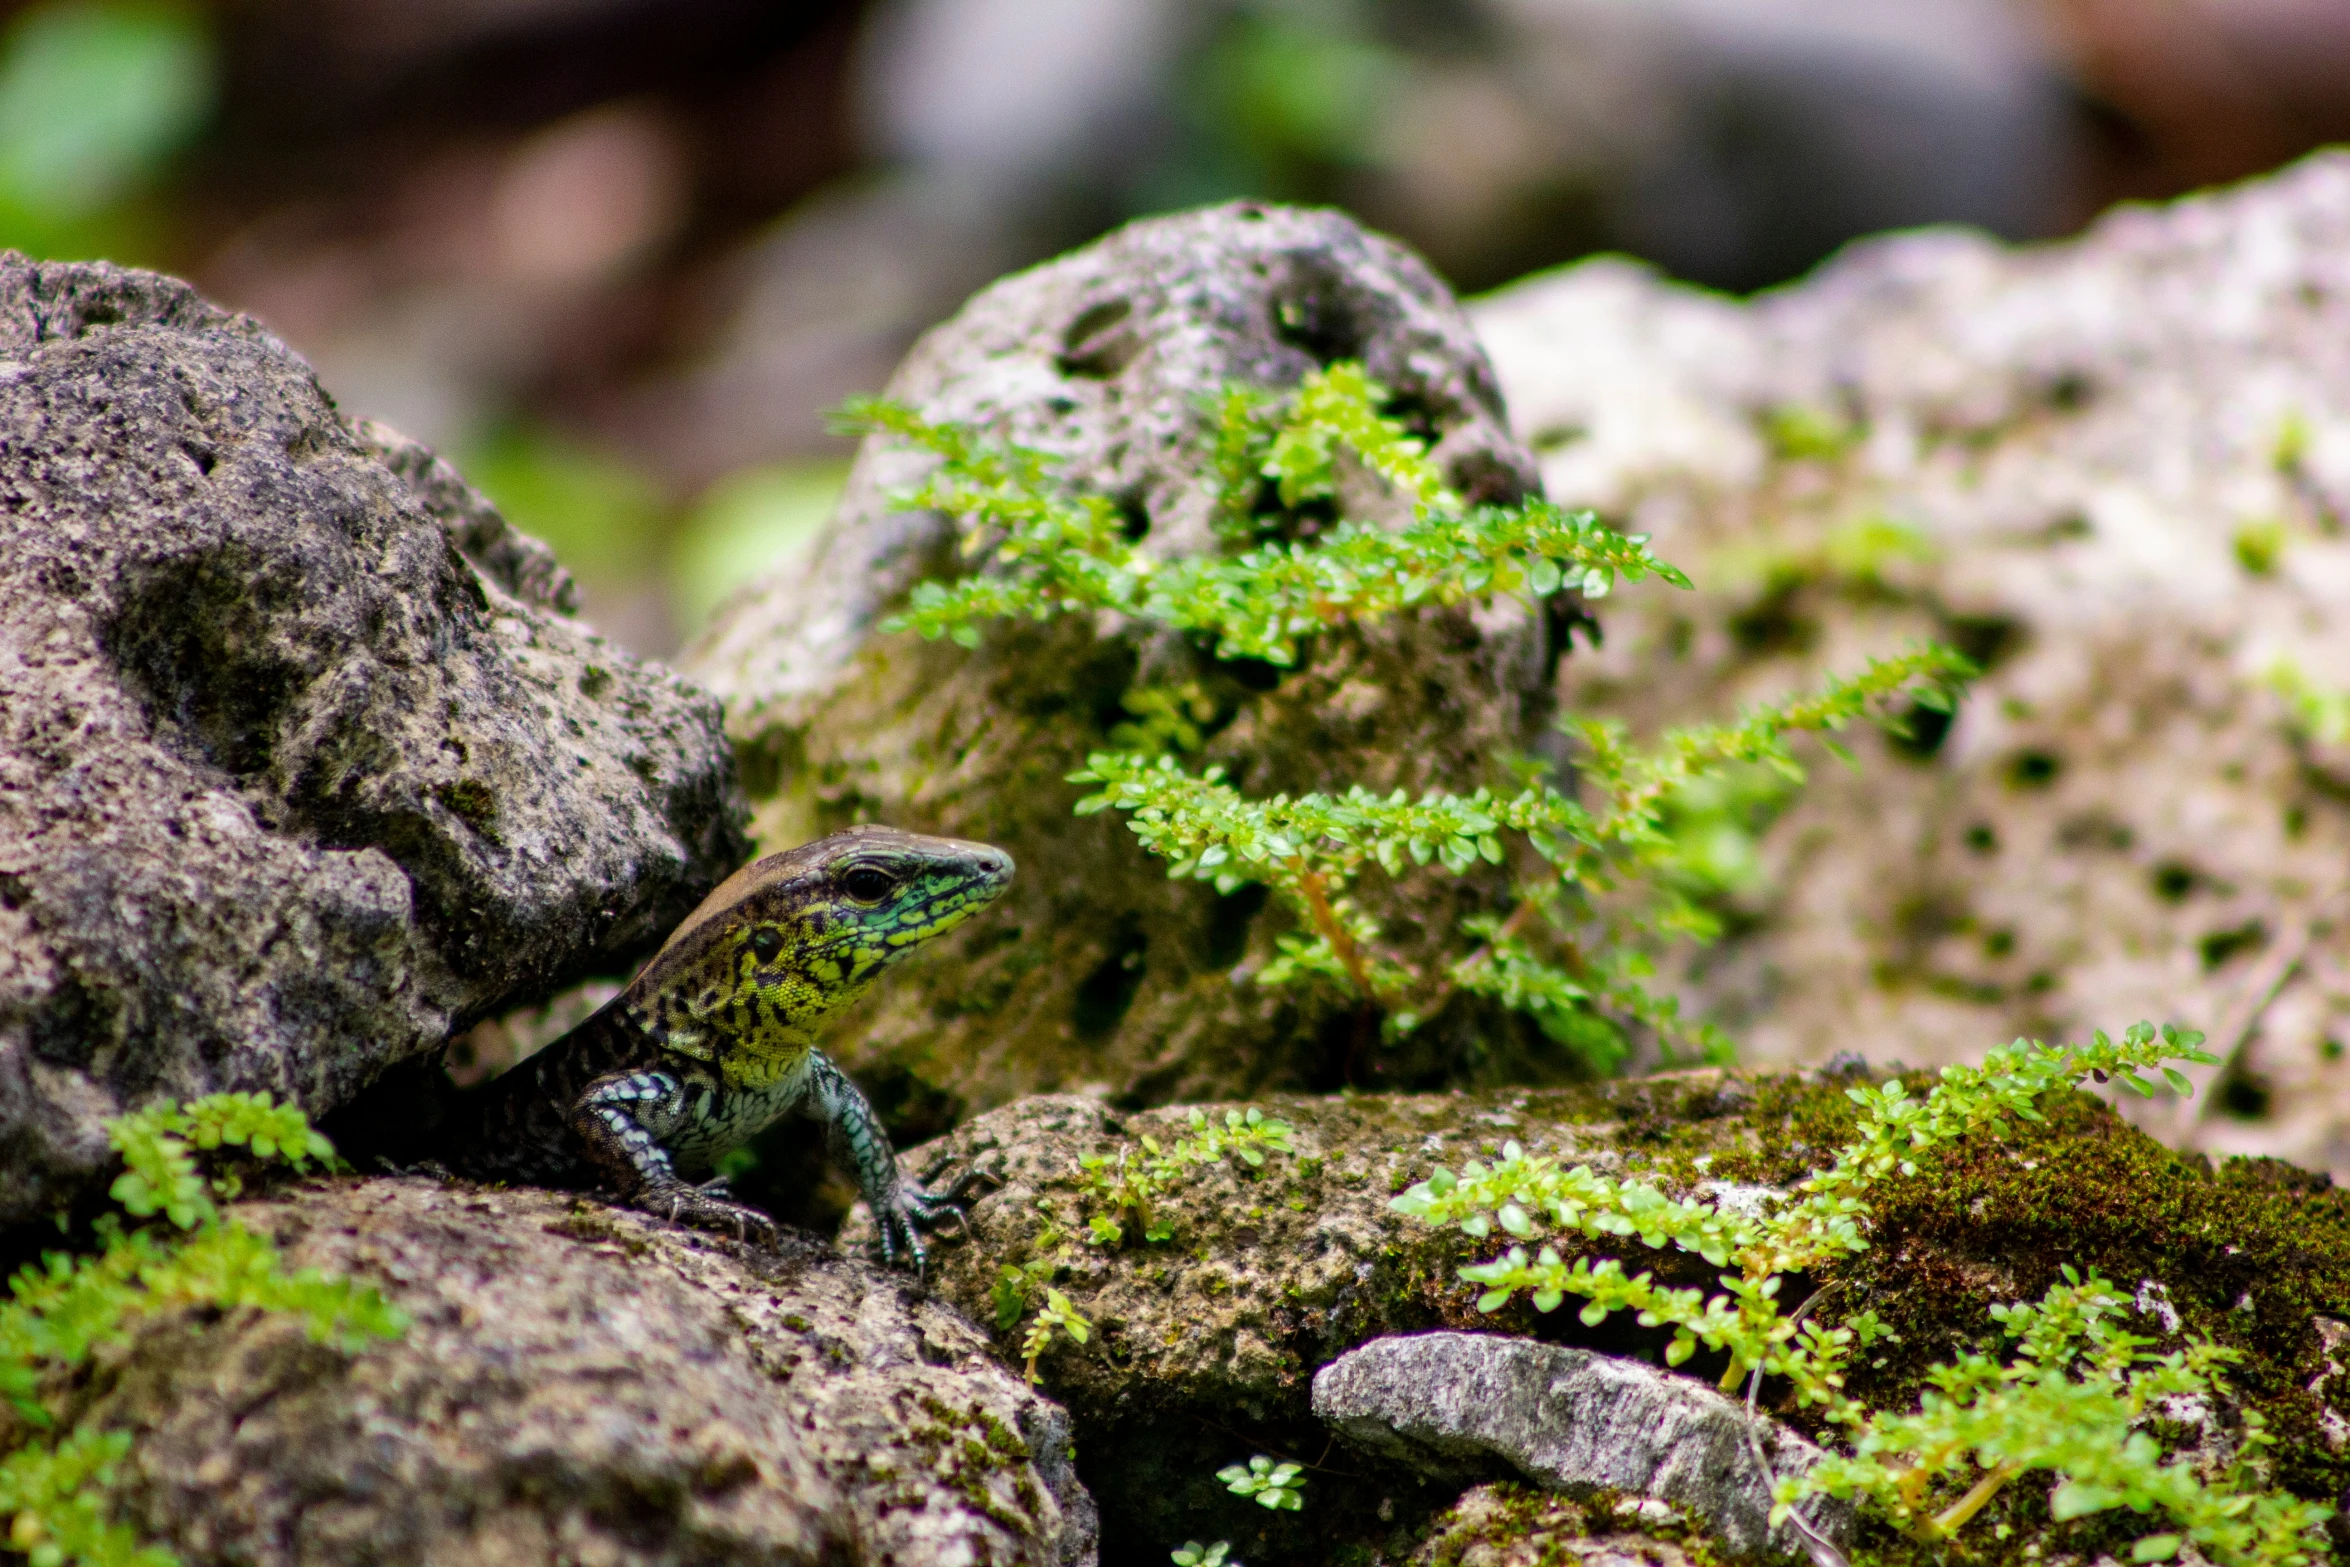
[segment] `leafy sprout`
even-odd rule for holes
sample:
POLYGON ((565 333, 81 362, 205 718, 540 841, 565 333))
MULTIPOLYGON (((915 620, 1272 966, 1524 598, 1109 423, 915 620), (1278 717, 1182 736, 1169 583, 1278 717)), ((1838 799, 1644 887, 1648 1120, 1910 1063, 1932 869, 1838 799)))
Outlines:
POLYGON ((247 1306, 296 1316, 314 1340, 352 1351, 404 1331, 404 1318, 375 1292, 312 1270, 288 1271, 274 1243, 221 1216, 217 1203, 238 1194, 235 1174, 207 1174, 198 1158, 236 1149, 261 1164, 336 1168, 332 1147, 296 1106, 279 1106, 265 1094, 217 1094, 180 1106, 167 1101, 110 1121, 106 1132, 127 1166, 111 1193, 133 1219, 161 1215, 168 1225, 133 1228, 111 1213, 95 1222, 98 1250, 85 1253, 50 1252, 15 1273, 0 1309, 0 1396, 38 1433, 0 1459, 0 1515, 9 1519, 7 1541, 39 1567, 172 1567, 177 1558, 111 1519, 110 1497, 132 1438, 81 1424, 54 1436, 59 1416, 42 1393, 60 1371, 83 1365, 101 1348, 124 1341, 139 1321, 158 1310, 193 1305, 224 1311, 247 1306))
MULTIPOLYGON (((1519 1012, 1592 1070, 1615 1070, 1629 1054, 1627 1026, 1651 1031, 1667 1056, 1726 1057, 1727 1043, 1646 986, 1660 943, 1709 937, 1716 923, 1703 901, 1717 890, 1673 833, 1689 798, 1711 780, 1759 769, 1793 783, 1804 775, 1789 742, 1797 734, 1829 735, 1862 720, 1896 723, 1912 706, 1948 712, 1974 668, 1954 651, 1925 646, 1718 724, 1683 727, 1637 747, 1617 724, 1572 720, 1577 776, 1570 790, 1542 768, 1516 767, 1517 781, 1411 794, 1354 789, 1261 799, 1241 794, 1218 767, 1187 764, 1214 709, 1194 684, 1128 690, 1123 721, 1071 780, 1092 786, 1078 812, 1121 811, 1145 850, 1224 893, 1254 882, 1276 891, 1300 926, 1254 974, 1259 985, 1326 985, 1403 1035, 1463 992, 1519 1012), (1378 886, 1425 870, 1453 874, 1501 867, 1516 884, 1512 906, 1464 922, 1455 956, 1409 963, 1387 948, 1378 886)), ((927 478, 892 502, 954 518, 970 568, 953 580, 921 582, 892 626, 972 647, 995 621, 1105 612, 1202 638, 1221 657, 1294 666, 1309 636, 1430 606, 1573 591, 1590 600, 1631 582, 1690 583, 1639 536, 1545 502, 1466 506, 1421 441, 1383 411, 1389 394, 1356 363, 1315 370, 1288 394, 1234 386, 1215 401, 1207 469, 1219 549, 1167 560, 1138 545, 1110 497, 1069 492, 1054 479, 1055 459, 877 399, 851 402, 842 428, 892 438, 936 458, 927 478), (1335 501, 1349 470, 1368 474, 1409 510, 1399 526, 1342 518, 1299 540, 1277 537, 1281 515, 1260 515, 1267 493, 1282 509, 1335 501)), ((1493 758, 1497 781, 1513 759, 1493 758)))
POLYGON ((1545 1314, 1575 1296, 1588 1326, 1629 1310, 1644 1327, 1670 1329, 1666 1361, 1680 1366, 1701 1346, 1727 1354, 1724 1388, 1757 1373, 1787 1377, 1799 1404, 1816 1407, 1851 1435, 1851 1449, 1778 1484, 1780 1517, 1807 1495, 1866 1496, 1921 1539, 1951 1538, 2016 1476, 2040 1469, 2058 1477, 2051 1506, 2061 1520, 2119 1506, 2162 1513, 2178 1529, 2140 1542, 2145 1553, 2175 1552, 2186 1541, 2228 1567, 2299 1567, 2323 1558, 2315 1537, 2332 1510, 2263 1489, 2258 1456, 2269 1440, 2250 1410, 2237 1460, 2215 1477, 2163 1452, 2138 1424, 2168 1398, 2221 1393, 2233 1351, 2200 1340, 2162 1357, 2119 1325, 2129 1299, 2101 1280, 2072 1272, 2038 1302, 1995 1307, 1992 1315, 2019 1350, 2011 1362, 1977 1354, 1935 1368, 1916 1414, 1873 1411, 1844 1392, 1846 1365, 1886 1330, 1866 1312, 1837 1326, 1782 1311, 1778 1299, 1789 1276, 1819 1273, 1869 1246, 1870 1189, 1893 1174, 1914 1175, 1950 1143, 2039 1115, 2039 1099, 2092 1078, 2151 1095, 2154 1072, 2183 1095, 2191 1086, 2170 1062, 2214 1062, 2198 1034, 2140 1023, 2116 1042, 2099 1032, 2088 1045, 2053 1047, 2025 1041, 1990 1053, 1982 1067, 1948 1066, 1930 1094, 1914 1098, 1899 1080, 1847 1092, 1863 1112, 1850 1142, 1776 1206, 1754 1217, 1504 1145, 1501 1160, 1436 1171, 1392 1202, 1398 1212, 1481 1239, 1500 1233, 1516 1244, 1459 1274, 1482 1288, 1477 1309, 1494 1312, 1522 1293, 1545 1314), (1615 1258, 1560 1255, 1568 1238, 1684 1250, 1722 1269, 1719 1291, 1663 1286, 1615 1258))
POLYGON ((1246 1465, 1232 1464, 1218 1471, 1216 1478, 1224 1482, 1231 1493, 1254 1499, 1259 1505, 1272 1510, 1298 1511, 1303 1505, 1302 1488, 1304 1484, 1302 1466, 1294 1462, 1279 1462, 1260 1454, 1251 1457, 1246 1465))

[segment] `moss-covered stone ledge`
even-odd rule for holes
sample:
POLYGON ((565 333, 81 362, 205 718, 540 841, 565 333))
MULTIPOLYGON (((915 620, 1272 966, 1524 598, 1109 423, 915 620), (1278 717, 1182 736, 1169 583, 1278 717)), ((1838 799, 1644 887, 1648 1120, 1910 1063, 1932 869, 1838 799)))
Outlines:
MULTIPOLYGON (((1570 1308, 1541 1315, 1522 1298, 1487 1316, 1456 1270, 1501 1248, 1395 1214, 1390 1200, 1438 1166, 1498 1155, 1506 1140, 1683 1194, 1750 1201, 1829 1162, 1855 1121, 1848 1075, 1708 1070, 1578 1088, 1431 1096, 1350 1095, 1197 1107, 1211 1126, 1248 1107, 1289 1123, 1292 1152, 1188 1166, 1145 1216, 1104 1196, 1122 1153, 1130 1167, 1192 1133, 1189 1106, 1129 1114, 1073 1095, 1029 1098, 986 1115, 909 1156, 916 1169, 978 1168, 1000 1183, 972 1204, 970 1240, 938 1249, 934 1283, 1017 1363, 1053 1289, 1092 1324, 1087 1343, 1057 1331, 1035 1361, 1039 1378, 1075 1420, 1081 1472, 1103 1504, 1107 1554, 1226 1536, 1245 1560, 1396 1560, 1454 1495, 1334 1449, 1307 1409, 1313 1370, 1377 1334, 1445 1327, 1521 1333, 1655 1360, 1664 1339, 1620 1317, 1587 1329, 1570 1308), (1277 1515, 1227 1493, 1213 1472, 1255 1451, 1308 1463, 1307 1508, 1277 1515), (1119 1240, 1097 1238, 1094 1218, 1121 1220, 1119 1240)), ((2163 1149, 2086 1094, 2044 1100, 2044 1121, 1964 1141, 1917 1174, 1878 1186, 1872 1248, 1837 1272, 1836 1316, 1869 1307, 1901 1335, 1854 1375, 1852 1391, 1878 1406, 1910 1407, 1931 1364, 1995 1339, 1990 1305, 2040 1295, 2069 1263, 2145 1291, 2147 1332, 2205 1333, 2244 1352, 2233 1383, 2277 1435, 2276 1481, 2300 1495, 2332 1502, 2350 1480, 2350 1387, 2328 1345, 2350 1316, 2350 1198, 2320 1177, 2265 1159, 2210 1163, 2163 1149)), ((1649 1252, 1632 1240, 1584 1248, 1677 1284, 1709 1284, 1717 1271, 1689 1254, 1649 1252)), ((2013 1486, 1977 1527, 1987 1543, 2001 1522, 2032 1530, 2047 1522, 2045 1487, 2013 1486)), ((2090 1558, 2103 1548, 2094 1516, 2070 1529, 2090 1558)), ((1863 1536, 1863 1551, 1904 1550, 1898 1536, 1863 1536)), ((1789 1301, 1826 1281, 1794 1279, 1789 1301)), ((1702 1352, 1687 1371, 1719 1374, 1702 1352)), ((861 1214, 843 1240, 864 1239, 861 1214)))
MULTIPOLYGON (((900 1274, 792 1234, 777 1248, 748 1247, 574 1195, 409 1178, 308 1179, 232 1205, 228 1216, 278 1243, 290 1269, 313 1268, 376 1288, 407 1320, 399 1337, 353 1352, 309 1339, 298 1317, 252 1309, 167 1308, 148 1316, 61 1389, 64 1416, 133 1437, 119 1495, 120 1517, 191 1567, 455 1567, 534 1567, 553 1562, 680 1567, 953 1563, 1088 1567, 1096 1560, 1093 1505, 1071 1472, 1063 1413, 990 1358, 983 1337, 900 1274)), ((0 1410, 0 1453, 31 1434, 0 1410)))

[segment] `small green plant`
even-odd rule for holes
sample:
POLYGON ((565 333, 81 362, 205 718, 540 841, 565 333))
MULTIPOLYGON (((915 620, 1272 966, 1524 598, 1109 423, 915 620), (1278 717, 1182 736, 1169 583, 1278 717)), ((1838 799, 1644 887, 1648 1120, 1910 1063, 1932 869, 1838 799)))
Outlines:
POLYGON ((2274 518, 2242 522, 2234 532, 2232 543, 2234 556, 2240 566, 2249 576, 2266 577, 2274 575, 2282 562, 2288 540, 2285 524, 2274 518))
POLYGON ((1233 1494, 1254 1499, 1259 1505, 1272 1510, 1296 1511, 1302 1509, 1303 1468, 1295 1462, 1276 1462, 1267 1455, 1251 1456, 1246 1465, 1234 1464, 1219 1470, 1216 1476, 1233 1494))
POLYGON ((1038 1360, 1050 1348, 1056 1329, 1078 1346, 1088 1342, 1093 1323, 1078 1311, 1062 1291, 1048 1286, 1045 1291, 1046 1299, 1023 1338, 1021 1352, 1025 1360, 1027 1378, 1032 1385, 1039 1383, 1038 1360))
MULTIPOLYGON (((1300 922, 1254 982, 1329 986, 1400 1036, 1465 992, 1522 1013, 1592 1071, 1614 1070, 1629 1053, 1628 1026, 1650 1030, 1664 1054, 1722 1058, 1727 1043, 1646 987, 1660 943, 1711 937, 1717 924, 1670 828, 1686 791, 1743 767, 1801 780, 1789 739, 1920 708, 1948 711, 1973 668, 1957 653, 1933 646, 1881 661, 1814 694, 1757 706, 1732 723, 1676 729, 1640 748, 1616 724, 1568 722, 1581 747, 1573 793, 1559 788, 1546 766, 1495 757, 1493 781, 1463 792, 1344 791, 1252 800, 1215 768, 1186 765, 1210 713, 1195 685, 1126 692, 1128 714, 1072 780, 1094 786, 1077 811, 1116 810, 1173 877, 1208 881, 1227 894, 1250 882, 1274 889, 1300 922), (1456 955, 1414 965, 1387 951, 1368 875, 1397 880, 1428 866, 1457 874, 1505 866, 1518 884, 1509 907, 1464 921, 1456 955)), ((1221 658, 1294 666, 1304 638, 1425 606, 1574 590, 1588 600, 1651 577, 1685 588, 1689 580, 1633 536, 1543 502, 1471 507, 1450 491, 1419 440, 1381 412, 1387 394, 1356 364, 1316 370, 1287 395, 1234 387, 1219 400, 1210 480, 1219 552, 1164 561, 1143 551, 1110 498, 1058 490, 1049 458, 877 400, 850 404, 845 428, 893 436, 939 459, 926 482, 893 502, 958 518, 965 552, 985 566, 950 582, 923 582, 892 626, 973 646, 993 621, 1109 612, 1197 636, 1221 658), (1349 461, 1410 505, 1410 520, 1397 529, 1345 518, 1287 540, 1301 507, 1335 501, 1349 461)), ((1891 546, 1870 534, 1871 561, 1891 546)))
POLYGON ((1122 1147, 1112 1155, 1090 1155, 1079 1158, 1079 1191, 1107 1207, 1087 1219, 1089 1237, 1097 1246, 1114 1247, 1124 1244, 1130 1225, 1139 1225, 1144 1241, 1156 1244, 1173 1238, 1173 1223, 1157 1213, 1156 1203, 1194 1167, 1222 1163, 1228 1153, 1253 1169, 1262 1166, 1268 1153, 1292 1154, 1292 1127, 1253 1108, 1225 1111, 1222 1127, 1212 1125, 1200 1109, 1188 1113, 1192 1134, 1163 1147, 1147 1133, 1138 1140, 1143 1158, 1134 1159, 1132 1149, 1122 1147))
POLYGON ((1582 1321, 1594 1327, 1620 1309, 1672 1332, 1665 1358, 1679 1366, 1702 1345, 1728 1354, 1725 1389, 1757 1373, 1788 1377, 1800 1405, 1816 1406, 1853 1435, 1853 1451, 1779 1486, 1782 1512, 1813 1491, 1870 1496, 1925 1539, 1951 1535, 2019 1473, 2055 1470, 2066 1517, 2117 1506, 2163 1511, 2185 1538, 2231 1567, 2299 1567, 2322 1554, 2313 1537, 2332 1510, 2259 1490, 2254 1456, 2266 1440, 2250 1411, 2237 1464, 2212 1480, 2130 1429, 2147 1408, 2172 1395, 2217 1393, 2229 1350, 2198 1342, 2157 1361, 2111 1320, 2127 1301, 2100 1281, 2069 1277, 2038 1304, 2001 1307, 1994 1316, 2023 1349, 2011 1365, 1978 1355, 1930 1372, 1931 1388, 1914 1417, 1874 1412, 1844 1393, 1846 1366, 1886 1331, 1868 1312, 1834 1325, 1781 1312, 1777 1298, 1790 1274, 1820 1274, 1869 1246, 1870 1188, 1894 1173, 1915 1174, 1939 1147, 2016 1119, 2039 1120, 2038 1099, 2092 1077, 2149 1095, 2156 1070, 2182 1095, 2191 1087, 2170 1061, 2214 1062, 2198 1034, 2137 1024, 2118 1043, 2099 1032, 2089 1045, 2054 1048, 2029 1041, 1991 1052, 1982 1068, 1948 1067, 1928 1096, 1913 1099, 1900 1081, 1847 1091, 1862 1112, 1852 1141, 1769 1212, 1755 1218, 1527 1153, 1513 1141, 1497 1163, 1438 1170, 1394 1200, 1396 1211, 1482 1239, 1498 1231, 1521 1244, 1459 1273, 1484 1288, 1477 1307, 1494 1312, 1523 1292, 1542 1313, 1580 1296, 1582 1321), (1636 1239, 1649 1249, 1678 1248, 1725 1269, 1720 1292, 1661 1286, 1612 1258, 1563 1258, 1545 1236, 1636 1239), (1961 1497, 1945 1494, 1970 1466, 1980 1475, 1961 1497))
POLYGON ((43 1390, 102 1346, 124 1339, 140 1319, 157 1310, 196 1304, 224 1311, 248 1305, 300 1317, 313 1339, 352 1350, 403 1331, 403 1319, 373 1291, 309 1270, 287 1272, 273 1243, 222 1217, 217 1204, 239 1195, 242 1182, 234 1170, 207 1175, 196 1156, 238 1149, 259 1164, 334 1168, 332 1148, 293 1106, 277 1106, 264 1094, 218 1094, 181 1106, 162 1103, 109 1122, 107 1136, 126 1164, 110 1194, 134 1220, 160 1216, 164 1222, 133 1229, 112 1213, 95 1221, 96 1251, 50 1253, 16 1273, 0 1312, 0 1393, 38 1434, 0 1459, 0 1514, 9 1517, 8 1544, 40 1567, 169 1567, 177 1558, 111 1519, 110 1493, 130 1448, 131 1436, 79 1423, 59 1433, 60 1410, 43 1390))
POLYGON ((2285 701, 2290 713, 2290 726, 2302 736, 2325 745, 2338 745, 2350 739, 2350 693, 2322 686, 2291 660, 2278 659, 2267 670, 2266 683, 2285 701))
POLYGON ((2309 1539, 2332 1510, 2264 1490, 2259 1456, 2272 1443, 2257 1411, 2246 1410, 2236 1453, 2216 1480, 2200 1475, 2192 1457, 2167 1458, 2142 1422, 2168 1408, 2209 1408, 2226 1389, 2220 1369, 2242 1356, 2202 1339, 2164 1356, 2119 1325, 2134 1309, 2132 1299, 2092 1273, 2086 1281, 2070 1266, 2040 1302, 1993 1306, 1991 1314, 2017 1349, 2012 1361, 1973 1352, 1929 1372, 1932 1388, 1915 1414, 1871 1413, 1854 1424, 1852 1451, 1831 1456, 1782 1489, 1783 1507, 1808 1494, 1870 1497, 1897 1522, 1926 1538, 1950 1538, 2017 1475, 2042 1470, 2062 1476, 2049 1501, 2058 1522, 2121 1506, 2163 1514, 2180 1528, 2139 1538, 2131 1557, 2140 1562, 2172 1559, 2187 1540, 2224 1562, 2308 1561, 2309 1539), (1972 1487, 1937 1511, 1930 1500, 1936 1488, 1973 1477, 1972 1487))
POLYGON ((1229 1557, 1230 1543, 1220 1540, 1205 1546, 1196 1541, 1189 1541, 1171 1552, 1171 1560, 1179 1567, 1243 1567, 1238 1560, 1229 1557))
POLYGON ((1855 447, 1866 434, 1860 427, 1827 410, 1803 404, 1783 404, 1769 410, 1762 419, 1762 431, 1775 456, 1782 461, 1807 461, 1834 462, 1855 447))
MULTIPOLYGON (((1175 1227, 1155 1206, 1199 1167, 1223 1164, 1229 1156, 1251 1169, 1262 1167, 1268 1155, 1293 1153, 1291 1126, 1252 1107, 1226 1111, 1218 1125, 1196 1108, 1188 1113, 1190 1133, 1163 1146, 1148 1134, 1111 1154, 1082 1156, 1075 1172, 1080 1197, 1106 1206, 1085 1218, 1087 1240, 1099 1247, 1124 1245, 1132 1225, 1150 1245, 1171 1240, 1175 1227)), ((1040 1223, 1026 1262, 1001 1265, 990 1295, 998 1330, 1009 1332, 1041 1297, 1043 1301, 1021 1341, 1030 1382, 1038 1381, 1038 1362, 1060 1332, 1079 1345, 1086 1344, 1092 1325, 1051 1281, 1076 1255, 1050 1197, 1037 1200, 1040 1223)))

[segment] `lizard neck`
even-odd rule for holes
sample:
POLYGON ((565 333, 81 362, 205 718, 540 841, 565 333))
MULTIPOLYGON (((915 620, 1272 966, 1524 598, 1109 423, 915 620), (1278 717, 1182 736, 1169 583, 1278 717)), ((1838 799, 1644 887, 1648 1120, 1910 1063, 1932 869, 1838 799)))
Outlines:
POLYGON ((658 985, 623 1001, 628 1020, 657 1049, 707 1064, 733 1090, 768 1089, 801 1067, 815 1047, 822 1024, 867 987, 861 985, 807 986, 805 996, 795 987, 761 989, 749 983, 711 986, 658 985))
POLYGON ((771 1088, 802 1069, 813 1052, 813 1045, 805 1045, 791 1052, 756 1054, 740 1050, 724 1052, 717 1063, 721 1080, 730 1091, 759 1091, 771 1088))

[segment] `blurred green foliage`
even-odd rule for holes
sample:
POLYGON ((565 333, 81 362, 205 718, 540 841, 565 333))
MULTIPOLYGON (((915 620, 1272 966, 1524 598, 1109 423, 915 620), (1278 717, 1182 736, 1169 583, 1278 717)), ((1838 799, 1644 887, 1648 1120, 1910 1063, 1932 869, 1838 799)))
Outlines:
POLYGON ((676 534, 670 556, 672 599, 678 624, 688 632, 702 625, 727 596, 771 569, 814 536, 835 507, 846 479, 847 465, 839 461, 764 465, 727 475, 706 491, 676 534))
POLYGON ((541 426, 511 425, 494 431, 462 456, 458 466, 519 528, 548 544, 563 563, 591 587, 621 588, 654 568, 670 505, 659 486, 641 468, 603 449, 541 426))
POLYGON ((1174 84, 1182 132, 1125 194, 1129 216, 1239 197, 1315 201, 1331 200, 1330 175, 1379 164, 1384 107, 1394 102, 1411 67, 1409 56, 1379 38, 1372 7, 1355 0, 1245 0, 1221 7, 1178 73, 1174 84))
POLYGON ((845 463, 825 461, 760 465, 721 477, 690 505, 681 506, 648 470, 608 449, 541 426, 518 424, 500 428, 462 454, 459 468, 518 527, 548 544, 594 600, 624 598, 648 589, 665 593, 670 624, 681 638, 693 635, 727 596, 770 570, 814 535, 831 513, 847 475, 845 463))
POLYGON ((0 244, 50 259, 94 258, 132 260, 155 253, 160 225, 149 205, 157 177, 204 126, 215 104, 217 63, 207 19, 194 8, 136 0, 62 0, 24 10, 0 34, 0 244))

